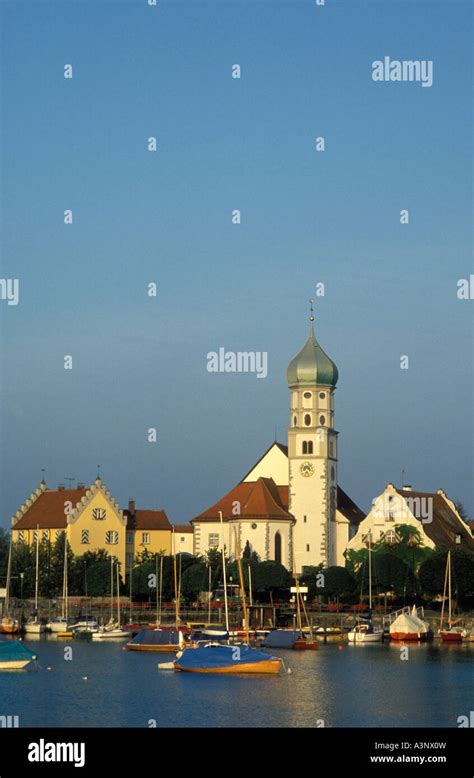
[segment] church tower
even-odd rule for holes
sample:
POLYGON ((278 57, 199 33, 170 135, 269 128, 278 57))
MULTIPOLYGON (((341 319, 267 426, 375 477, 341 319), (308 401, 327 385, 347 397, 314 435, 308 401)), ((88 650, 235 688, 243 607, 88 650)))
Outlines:
POLYGON ((309 337, 301 350, 290 363, 287 370, 287 379, 290 391, 290 425, 288 434, 289 484, 289 511, 297 518, 293 533, 293 554, 297 572, 305 566, 322 564, 326 567, 336 564, 337 443, 337 432, 334 427, 334 396, 338 375, 337 367, 322 349, 315 337, 313 310, 311 306, 309 337))

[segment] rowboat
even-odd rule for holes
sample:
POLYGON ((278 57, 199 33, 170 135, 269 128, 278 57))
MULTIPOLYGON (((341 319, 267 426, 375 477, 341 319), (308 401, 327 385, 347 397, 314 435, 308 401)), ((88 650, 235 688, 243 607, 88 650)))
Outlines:
POLYGON ((25 670, 37 659, 36 655, 20 641, 10 641, 0 643, 0 670, 25 670))

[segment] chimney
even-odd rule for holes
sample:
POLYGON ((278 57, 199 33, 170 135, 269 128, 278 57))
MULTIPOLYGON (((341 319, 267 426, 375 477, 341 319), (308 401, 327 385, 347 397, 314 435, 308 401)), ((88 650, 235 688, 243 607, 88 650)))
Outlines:
POLYGON ((133 515, 135 514, 135 500, 129 500, 128 505, 128 509, 130 514, 133 515))
POLYGON ((407 491, 411 492, 412 490, 412 485, 408 484, 407 485, 403 485, 402 488, 403 491, 407 491))

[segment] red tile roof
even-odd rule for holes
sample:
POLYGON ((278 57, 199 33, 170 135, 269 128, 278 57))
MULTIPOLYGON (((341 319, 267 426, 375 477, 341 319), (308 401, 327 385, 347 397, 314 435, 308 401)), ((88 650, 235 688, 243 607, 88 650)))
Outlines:
POLYGON ((219 521, 219 511, 222 511, 224 522, 236 517, 245 518, 287 520, 294 520, 293 516, 287 511, 288 497, 288 487, 277 486, 271 478, 260 477, 256 482, 241 482, 235 487, 217 503, 194 518, 191 522, 211 522, 219 521), (235 513, 235 503, 240 503, 240 513, 235 513))
POLYGON ((74 508, 87 493, 87 489, 67 489, 47 490, 40 495, 26 512, 13 526, 14 530, 36 529, 37 525, 41 529, 51 528, 56 529, 65 528, 66 524, 65 503, 70 502, 74 508))
POLYGON ((127 519, 127 530, 171 530, 171 525, 165 511, 163 510, 144 510, 136 509, 133 514, 128 510, 123 511, 123 512, 127 519))
POLYGON ((172 525, 172 528, 178 533, 193 533, 193 529, 192 525, 188 523, 188 524, 179 524, 172 525))
POLYGON ((397 493, 407 500, 411 498, 430 499, 432 508, 432 521, 425 521, 416 515, 416 510, 411 512, 422 525, 422 529, 436 546, 454 546, 458 548, 466 548, 474 552, 474 539, 469 527, 454 512, 441 494, 424 492, 402 489, 396 489, 397 493), (456 536, 460 537, 461 543, 456 543, 456 536))

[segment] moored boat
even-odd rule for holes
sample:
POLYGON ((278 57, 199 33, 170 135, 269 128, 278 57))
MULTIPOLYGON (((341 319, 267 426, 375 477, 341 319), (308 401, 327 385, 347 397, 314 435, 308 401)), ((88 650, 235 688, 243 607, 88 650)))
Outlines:
POLYGON ((37 658, 36 654, 28 648, 20 641, 0 642, 0 670, 24 670, 31 666, 37 658))
POLYGON ((175 652, 184 644, 183 637, 181 631, 171 630, 153 630, 143 629, 131 641, 126 644, 127 650, 138 651, 175 652))
POLYGON ((0 633, 9 634, 15 634, 19 632, 20 626, 18 620, 10 618, 9 616, 4 616, 0 624, 0 633))
POLYGON ((9 612, 10 594, 11 574, 12 552, 12 536, 10 536, 9 552, 8 557, 6 586, 5 601, 2 621, 0 623, 0 633, 9 634, 15 634, 19 631, 20 627, 18 620, 10 617, 9 612))
POLYGON ((459 619, 453 621, 452 614, 452 607, 451 554, 451 550, 448 550, 443 593, 443 602, 440 619, 440 624, 439 635, 442 641, 448 643, 461 643, 467 636, 469 632, 461 626, 456 624, 459 619), (448 626, 445 630, 443 626, 446 592, 448 588, 448 626))
POLYGON ((354 626, 347 634, 348 639, 350 643, 373 643, 382 641, 384 635, 383 630, 374 627, 370 620, 368 623, 360 623, 354 626))
POLYGON ((421 619, 417 614, 415 604, 410 612, 406 610, 399 614, 390 625, 389 631, 390 639, 404 641, 416 641, 425 640, 429 632, 429 624, 421 619))
POLYGON ((185 672, 204 673, 217 673, 236 674, 240 673, 251 674, 276 674, 280 672, 283 664, 281 659, 271 655, 264 651, 244 645, 239 646, 215 645, 201 645, 197 648, 187 648, 178 656, 174 663, 175 669, 185 672))

